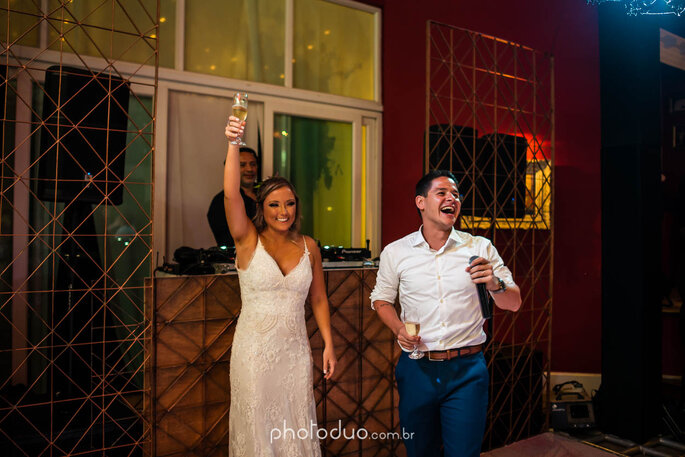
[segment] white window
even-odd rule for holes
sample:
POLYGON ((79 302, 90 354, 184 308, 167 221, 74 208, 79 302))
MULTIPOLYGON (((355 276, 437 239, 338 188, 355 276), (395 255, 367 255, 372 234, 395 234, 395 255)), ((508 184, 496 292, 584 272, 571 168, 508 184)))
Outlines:
POLYGON ((222 188, 222 162, 227 148, 223 130, 230 108, 230 98, 235 91, 248 92, 250 101, 247 142, 262 152, 262 177, 270 176, 277 170, 293 179, 303 194, 303 206, 306 211, 305 230, 324 243, 364 248, 368 239, 374 256, 380 252, 381 100, 380 85, 380 9, 347 0, 161 0, 158 28, 155 24, 156 0, 95 4, 91 2, 62 2, 47 0, 41 5, 30 4, 20 12, 5 13, 2 23, 10 25, 9 35, 16 38, 12 56, 30 63, 33 68, 45 68, 56 63, 99 70, 115 67, 116 71, 136 84, 136 90, 152 96, 154 79, 157 74, 154 210, 155 254, 171 259, 175 249, 183 245, 203 249, 215 245, 205 218, 211 197, 222 188), (50 20, 33 27, 47 2, 50 20), (155 72, 154 49, 159 48, 159 70, 155 72), (312 173, 309 164, 318 164, 312 173), (119 39, 122 33, 131 39, 119 39))

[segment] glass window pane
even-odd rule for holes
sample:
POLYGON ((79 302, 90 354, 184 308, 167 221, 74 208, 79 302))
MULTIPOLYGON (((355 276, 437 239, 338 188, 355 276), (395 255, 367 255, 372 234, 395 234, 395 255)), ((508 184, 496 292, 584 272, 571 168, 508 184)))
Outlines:
POLYGON ((198 1, 186 2, 185 53, 185 70, 239 79, 284 85, 285 13, 285 0, 204 0, 198 1))
POLYGON ((158 39, 159 53, 159 67, 173 68, 175 66, 176 24, 176 0, 162 0, 160 6, 159 41, 158 39))
POLYGON ((0 10, 0 35, 3 41, 9 38, 9 45, 21 45, 39 47, 39 26, 42 19, 42 13, 39 8, 41 2, 30 2, 15 0, 11 0, 8 5, 6 1, 4 4, 5 9, 0 10))
MULTIPOLYGON (((126 149, 125 154, 124 188, 122 204, 115 206, 100 205, 93 214, 101 256, 108 274, 104 281, 109 290, 122 290, 108 300, 108 311, 113 319, 111 325, 121 343, 121 356, 126 362, 125 367, 137 368, 143 364, 143 349, 141 340, 133 339, 130 335, 142 335, 144 331, 144 279, 152 274, 151 225, 152 193, 152 127, 153 99, 149 97, 131 95, 129 102, 126 149)), ((136 386, 143 386, 143 373, 128 372, 124 369, 120 374, 136 386)))
POLYGON ((287 178, 294 184, 300 198, 302 213, 302 233, 309 235, 320 241, 322 245, 351 246, 352 214, 352 124, 278 114, 274 117, 274 173, 287 178))
MULTIPOLYGON (((157 5, 156 0, 124 0, 113 2, 91 0, 66 3, 62 5, 61 0, 49 0, 49 8, 48 41, 50 49, 105 58, 112 60, 135 62, 154 66, 157 35, 156 23, 157 5)), ((174 33, 175 0, 162 2, 164 17, 171 19, 165 20, 159 33, 172 38, 174 33)), ((165 48, 161 56, 165 61, 160 60, 161 66, 173 66, 173 52, 165 48)))
POLYGON ((294 23, 294 54, 293 79, 294 87, 371 100, 374 98, 374 14, 320 0, 295 0, 294 23))

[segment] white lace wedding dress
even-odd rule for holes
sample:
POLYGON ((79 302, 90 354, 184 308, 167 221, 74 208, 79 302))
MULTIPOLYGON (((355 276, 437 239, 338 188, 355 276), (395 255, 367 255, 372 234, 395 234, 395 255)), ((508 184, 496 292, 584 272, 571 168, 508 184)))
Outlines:
POLYGON ((254 255, 246 269, 238 270, 240 281, 242 308, 234 336, 230 365, 231 400, 229 424, 229 457, 285 456, 290 457, 321 456, 321 451, 317 437, 316 412, 313 390, 312 356, 305 324, 304 305, 312 279, 312 271, 307 248, 296 267, 284 276, 277 264, 258 240, 254 255))

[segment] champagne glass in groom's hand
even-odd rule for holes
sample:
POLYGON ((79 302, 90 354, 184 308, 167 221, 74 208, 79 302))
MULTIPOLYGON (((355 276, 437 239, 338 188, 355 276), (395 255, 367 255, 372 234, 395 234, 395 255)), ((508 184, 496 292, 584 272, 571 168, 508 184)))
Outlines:
MULTIPOLYGON (((411 336, 418 336, 420 331, 420 323, 415 320, 406 320, 406 311, 404 311, 404 317, 403 322, 408 335, 411 336)), ((413 351, 409 354, 409 358, 416 360, 424 357, 424 353, 418 350, 418 345, 413 345, 413 351)))

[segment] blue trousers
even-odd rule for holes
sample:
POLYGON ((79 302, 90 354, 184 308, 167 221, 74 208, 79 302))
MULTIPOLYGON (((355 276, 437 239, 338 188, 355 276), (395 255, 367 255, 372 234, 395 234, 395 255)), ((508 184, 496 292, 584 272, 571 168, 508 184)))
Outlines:
POLYGON ((488 398, 488 388, 489 376, 485 360, 482 353, 452 359, 448 361, 429 361, 427 356, 418 360, 409 359, 408 353, 402 352, 395 370, 400 399, 399 406, 400 424, 402 429, 408 457, 439 457, 441 446, 444 446, 444 457, 479 457, 485 426, 488 398))

